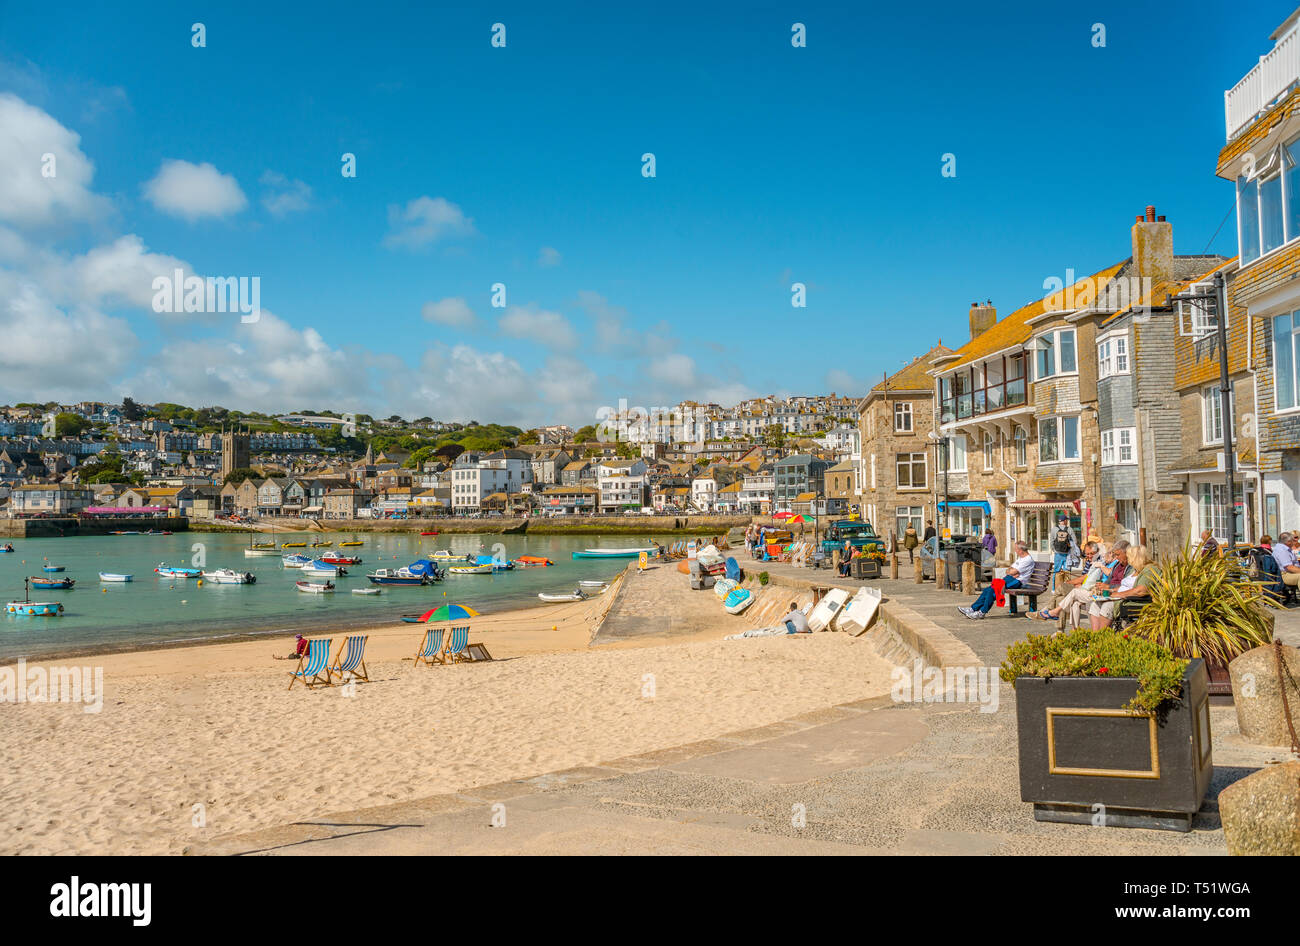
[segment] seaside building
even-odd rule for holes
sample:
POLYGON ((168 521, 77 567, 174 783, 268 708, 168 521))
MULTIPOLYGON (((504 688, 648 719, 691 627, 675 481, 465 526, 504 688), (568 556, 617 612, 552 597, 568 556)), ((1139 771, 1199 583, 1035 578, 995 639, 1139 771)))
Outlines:
POLYGON ((222 432, 221 439, 221 466, 220 473, 223 480, 234 470, 248 468, 250 464, 250 442, 248 434, 234 431, 222 432))
POLYGON ((775 511, 795 511, 795 502, 809 503, 807 499, 800 500, 800 496, 811 495, 814 501, 825 493, 825 471, 832 465, 827 461, 808 454, 796 454, 779 460, 774 465, 774 499, 775 511))

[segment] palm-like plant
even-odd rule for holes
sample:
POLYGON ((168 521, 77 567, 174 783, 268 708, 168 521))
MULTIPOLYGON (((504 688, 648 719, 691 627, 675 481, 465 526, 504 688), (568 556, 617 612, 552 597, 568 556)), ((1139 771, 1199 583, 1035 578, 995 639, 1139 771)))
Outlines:
POLYGON ((1251 581, 1242 566, 1229 556, 1204 556, 1186 545, 1178 556, 1157 566, 1155 577, 1149 583, 1150 603, 1143 608, 1131 628, 1132 635, 1162 644, 1178 656, 1203 658, 1225 666, 1234 657, 1254 647, 1270 643, 1272 636, 1272 622, 1265 608, 1274 605, 1262 582, 1251 581))

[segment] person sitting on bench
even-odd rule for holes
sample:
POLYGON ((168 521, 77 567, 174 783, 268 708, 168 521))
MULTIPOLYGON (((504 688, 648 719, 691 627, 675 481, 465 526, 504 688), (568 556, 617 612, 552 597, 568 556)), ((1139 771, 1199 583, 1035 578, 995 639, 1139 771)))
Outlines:
MULTIPOLYGON (((1035 563, 1023 540, 1015 543, 1016 558, 1012 566, 1007 569, 1004 587, 1006 591, 1020 587, 1032 574, 1035 563)), ((996 598, 992 585, 984 589, 970 607, 958 607, 959 612, 971 619, 982 619, 992 607, 996 598)))
POLYGON ((1129 568, 1118 589, 1111 592, 1106 600, 1093 599, 1089 606, 1090 623, 1093 630, 1100 630, 1108 627, 1113 619, 1118 600, 1130 598, 1150 598, 1150 586, 1157 574, 1157 570, 1150 560, 1145 546, 1140 545, 1131 549, 1128 558, 1129 568))
POLYGON ((1079 626, 1081 613, 1087 609, 1092 602, 1093 589, 1100 583, 1109 582, 1117 589, 1128 571, 1127 555, 1130 544, 1125 540, 1120 540, 1113 547, 1106 563, 1096 562, 1080 584, 1063 597, 1055 608, 1032 611, 1026 616, 1031 619, 1057 621, 1063 628, 1068 627, 1072 629, 1079 626))
POLYGON ((1289 592, 1288 597, 1294 595, 1295 591, 1300 584, 1300 561, 1297 560, 1296 549, 1300 544, 1300 540, 1295 533, 1283 532, 1272 546, 1271 554, 1278 567, 1280 577, 1284 590, 1289 592))

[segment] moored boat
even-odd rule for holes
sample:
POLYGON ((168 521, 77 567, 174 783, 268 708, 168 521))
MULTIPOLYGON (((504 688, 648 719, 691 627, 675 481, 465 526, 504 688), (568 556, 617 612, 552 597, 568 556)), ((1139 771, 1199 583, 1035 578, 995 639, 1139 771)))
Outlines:
POLYGON ((109 573, 99 572, 99 578, 101 582, 131 582, 133 579, 133 575, 129 574, 109 573))
POLYGON ((449 566, 448 571, 452 574, 465 575, 492 574, 494 567, 490 564, 479 564, 467 565, 455 565, 449 566))
POLYGON ((358 556, 349 556, 338 553, 330 553, 321 556, 318 560, 327 564, 334 565, 357 565, 362 563, 362 559, 358 556))
POLYGON ((313 560, 308 556, 297 554, 292 554, 283 557, 282 561, 284 568, 303 568, 313 560))
POLYGON ((429 583, 429 579, 426 575, 413 573, 408 569, 404 567, 395 569, 380 568, 366 576, 372 584, 403 585, 424 585, 429 583))
POLYGON ((68 590, 73 588, 75 584, 75 579, 69 578, 53 578, 32 576, 29 580, 33 587, 51 590, 68 590))
POLYGON ((311 561, 301 567, 302 574, 311 576, 340 577, 347 575, 347 570, 343 567, 318 561, 311 561))
POLYGON ((535 567, 550 566, 555 564, 553 561, 547 558, 535 556, 521 556, 513 560, 515 566, 526 567, 535 567))
POLYGON ((303 548, 307 546, 307 542, 288 542, 284 543, 281 543, 281 548, 287 549, 288 548, 303 548))
POLYGON ((47 573, 60 573, 65 571, 65 566, 59 565, 50 565, 48 564, 43 566, 42 570, 47 573))
POLYGON ((162 577, 177 578, 185 579, 199 577, 202 575, 202 569, 197 568, 175 567, 161 564, 153 570, 162 577))
POLYGON ((659 550, 654 547, 645 547, 643 548, 615 548, 605 549, 595 548, 572 552, 573 559, 592 558, 635 558, 644 553, 651 557, 655 557, 659 550))
POLYGON ((339 547, 356 547, 361 546, 365 543, 362 541, 350 541, 346 542, 338 542, 339 547))
POLYGON ((243 554, 247 557, 256 557, 277 556, 281 555, 281 551, 276 547, 251 547, 244 549, 243 554))
POLYGON ((24 579, 24 601, 11 601, 6 606, 6 611, 15 615, 36 616, 44 615, 51 616, 60 615, 63 611, 63 605, 59 602, 34 602, 30 601, 29 583, 31 579, 24 579))
POLYGON ((334 592, 336 586, 331 582, 327 581, 322 583, 303 581, 295 582, 296 587, 299 592, 319 594, 334 592))
POLYGON ((353 595, 361 595, 372 596, 381 594, 381 589, 377 588, 355 588, 350 590, 353 595))
POLYGON ((584 600, 587 596, 579 587, 573 591, 565 593, 539 593, 538 598, 543 601, 556 603, 563 602, 575 602, 584 600))
POLYGON ((256 576, 248 572, 240 572, 227 568, 220 568, 210 572, 206 571, 202 574, 203 579, 218 584, 255 584, 256 576))

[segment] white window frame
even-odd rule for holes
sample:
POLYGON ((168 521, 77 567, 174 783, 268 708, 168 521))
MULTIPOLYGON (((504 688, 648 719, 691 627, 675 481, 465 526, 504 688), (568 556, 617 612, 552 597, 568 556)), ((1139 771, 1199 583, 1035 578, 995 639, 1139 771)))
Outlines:
POLYGON ((946 467, 946 473, 966 473, 968 469, 967 462, 968 447, 966 434, 953 434, 948 436, 949 444, 947 449, 940 443, 940 472, 944 472, 946 467), (960 450, 951 449, 960 441, 960 450), (960 457, 955 456, 960 452, 960 457), (955 463, 960 462, 960 467, 955 463))
POLYGON ((1013 435, 1013 442, 1015 446, 1015 464, 1016 468, 1026 468, 1028 465, 1028 444, 1029 440, 1027 428, 1018 425, 1016 428, 1016 435, 1013 435))
POLYGON ((1126 427, 1124 428, 1112 428, 1101 432, 1101 467, 1137 465, 1136 450, 1136 427, 1126 427))
POLYGON ((1202 443, 1207 446, 1222 445, 1224 441, 1224 413, 1222 401, 1222 392, 1216 384, 1201 388, 1202 412, 1202 443), (1217 422, 1217 438, 1214 434, 1214 428, 1217 422))
POLYGON ((1039 465, 1081 462, 1081 434, 1080 415, 1072 414, 1046 416, 1039 419, 1039 465), (1042 455, 1043 446, 1045 442, 1042 436, 1042 426, 1049 423, 1054 424, 1056 428, 1057 459, 1044 459, 1042 455), (1073 419, 1075 423, 1075 446, 1077 453, 1073 456, 1065 456, 1066 440, 1064 435, 1066 419, 1073 419))
MULTIPOLYGON (((1217 332, 1217 314, 1212 316, 1207 310, 1203 301, 1178 300, 1179 330, 1181 334, 1197 339, 1203 339, 1217 332)), ((1191 283, 1184 291, 1190 294, 1203 295, 1213 292, 1213 283, 1208 282, 1191 283)), ((1231 311, 1225 317, 1225 330, 1231 326, 1231 311)))
POLYGON ((912 403, 908 401, 895 401, 894 406, 894 433, 914 433, 914 417, 912 403), (900 422, 905 418, 906 422, 905 427, 900 422))
POLYGON ((1078 334, 1074 328, 1057 328, 1035 336, 1030 346, 1033 366, 1033 378, 1035 382, 1061 377, 1077 376, 1079 359, 1078 342, 1078 334), (1061 369, 1061 352, 1060 337, 1066 334, 1073 336, 1075 368, 1067 371, 1061 369), (1039 375, 1039 356, 1041 352, 1040 346, 1044 340, 1051 338, 1053 367, 1050 373, 1039 375))
POLYGON ((899 492, 918 491, 928 491, 929 487, 928 462, 928 451, 909 451, 895 454, 895 482, 899 492), (926 481, 920 485, 913 483, 907 486, 902 485, 898 474, 901 465, 905 462, 909 469, 909 479, 915 480, 912 474, 919 456, 922 470, 926 481), (903 457, 909 458, 904 462, 903 457))
POLYGON ((994 439, 992 432, 985 430, 982 438, 983 470, 990 473, 993 469, 994 439))
POLYGON ((1300 356, 1300 346, 1297 342, 1297 337, 1300 333, 1300 328, 1295 317, 1300 311, 1289 310, 1268 316, 1270 350, 1272 354, 1274 415, 1286 415, 1300 413, 1300 368, 1297 364, 1297 360, 1300 356), (1278 373, 1277 369, 1276 336, 1274 329, 1275 319, 1283 317, 1292 318, 1293 326, 1289 333, 1292 365, 1292 390, 1295 403, 1290 407, 1283 408, 1278 406, 1277 396, 1278 392, 1277 385, 1278 373))
POLYGON ((1105 335, 1098 339, 1097 350, 1098 376, 1099 380, 1117 376, 1128 375, 1130 371, 1128 336, 1126 332, 1105 335))

